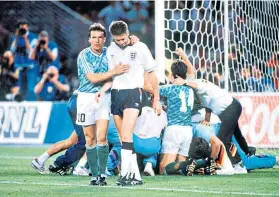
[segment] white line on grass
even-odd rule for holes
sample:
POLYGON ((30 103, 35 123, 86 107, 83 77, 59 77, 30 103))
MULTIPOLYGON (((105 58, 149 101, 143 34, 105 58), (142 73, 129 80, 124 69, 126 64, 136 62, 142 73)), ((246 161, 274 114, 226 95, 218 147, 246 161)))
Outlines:
MULTIPOLYGON (((19 160, 24 159, 31 160, 37 157, 35 156, 12 156, 4 155, 0 155, 0 159, 21 159, 19 160)), ((48 160, 53 160, 56 158, 51 158, 48 160)))
MULTIPOLYGON (((219 191, 215 191, 191 189, 163 188, 152 188, 140 186, 130 187, 109 186, 108 186, 104 187, 107 188, 115 188, 122 189, 139 190, 143 190, 160 191, 164 191, 181 192, 202 193, 217 194, 221 194, 226 195, 224 194, 233 195, 238 195, 259 196, 278 196, 278 194, 270 193, 264 193, 244 192, 239 192, 219 191)), ((84 187, 94 187, 92 186, 81 184, 69 184, 55 183, 35 182, 28 182, 10 181, 0 180, 0 185, 7 184, 27 185, 44 185, 48 186, 52 185, 53 186, 57 186, 84 187)))

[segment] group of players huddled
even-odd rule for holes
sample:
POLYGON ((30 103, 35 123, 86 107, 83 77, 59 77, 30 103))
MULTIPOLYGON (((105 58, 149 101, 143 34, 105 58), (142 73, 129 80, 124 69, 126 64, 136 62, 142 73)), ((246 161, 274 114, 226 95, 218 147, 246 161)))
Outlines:
POLYGON ((188 60, 183 50, 179 48, 174 52, 182 59, 172 62, 170 84, 159 85, 156 75, 156 65, 148 47, 135 36, 130 36, 127 24, 122 21, 115 21, 110 24, 109 30, 113 40, 108 48, 104 47, 106 39, 106 30, 99 22, 90 26, 88 34, 90 46, 81 51, 77 60, 78 74, 80 85, 68 102, 68 111, 75 129, 69 139, 57 143, 31 162, 31 166, 42 174, 52 172, 62 175, 67 174, 70 166, 79 161, 72 174, 79 175, 91 175, 90 185, 107 186, 107 176, 119 174, 116 184, 122 186, 143 184, 140 171, 142 164, 144 169, 143 174, 150 176, 156 176, 154 171, 157 167, 160 174, 171 175, 180 174, 191 176, 195 173, 209 175, 231 175, 245 173, 249 170, 273 167, 279 160, 274 156, 265 155, 255 156, 255 147, 249 147, 238 126, 238 120, 242 111, 241 104, 228 93, 212 83, 202 79, 196 79, 192 64, 188 60), (46 170, 44 165, 49 157, 66 149, 65 154, 61 155, 46 170))

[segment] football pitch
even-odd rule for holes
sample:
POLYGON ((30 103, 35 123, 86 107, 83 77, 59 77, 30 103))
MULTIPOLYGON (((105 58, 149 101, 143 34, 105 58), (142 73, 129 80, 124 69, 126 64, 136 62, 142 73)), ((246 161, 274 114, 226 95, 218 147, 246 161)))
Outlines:
MULTIPOLYGON (((252 171, 248 174, 244 175, 224 176, 195 176, 191 177, 177 176, 167 176, 143 177, 144 182, 143 186, 121 187, 116 186, 115 181, 118 177, 108 177, 108 186, 100 187, 88 186, 89 181, 89 177, 81 177, 69 175, 65 176, 61 176, 53 174, 41 175, 34 171, 29 164, 33 158, 44 152, 47 149, 43 147, 22 147, 0 146, 0 197, 10 197, 14 196, 23 197, 44 197, 48 196, 57 197, 79 197, 92 196, 101 197, 105 196, 114 197, 120 196, 121 197, 139 197, 143 196, 148 197, 158 196, 162 197, 183 196, 191 197, 204 196, 226 197, 253 196, 279 196, 279 168, 252 171)), ((53 160, 47 162, 48 166, 53 160)))

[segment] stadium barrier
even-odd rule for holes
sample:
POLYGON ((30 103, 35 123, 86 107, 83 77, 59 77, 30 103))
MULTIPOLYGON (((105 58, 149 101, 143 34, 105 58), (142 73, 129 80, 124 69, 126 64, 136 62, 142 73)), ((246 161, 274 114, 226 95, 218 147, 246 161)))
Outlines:
POLYGON ((71 120, 67 112, 67 102, 23 102, 19 103, 15 102, 0 102, 0 144, 35 144, 54 143, 61 140, 68 138, 73 130, 71 120))
POLYGON ((278 93, 240 93, 232 95, 238 99, 241 103, 243 108, 241 117, 239 121, 240 128, 248 143, 248 144, 253 145, 260 148, 279 148, 279 97, 278 93))
MULTIPOLYGON (((15 102, 0 102, 0 144, 34 144, 53 143, 68 138, 73 130, 72 122, 67 112, 67 106, 66 102, 23 102, 19 103, 15 102)), ((233 94, 241 103, 243 107, 242 115, 239 121, 240 127, 248 143, 257 147, 268 148, 279 148, 279 97, 277 93, 267 94, 256 94, 240 93, 238 94, 233 94)))

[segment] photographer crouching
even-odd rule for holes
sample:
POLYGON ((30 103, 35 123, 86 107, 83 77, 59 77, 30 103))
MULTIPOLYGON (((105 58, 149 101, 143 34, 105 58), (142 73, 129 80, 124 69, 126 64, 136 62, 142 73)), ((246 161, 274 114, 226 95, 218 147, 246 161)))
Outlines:
POLYGON ((17 96, 16 99, 18 99, 19 88, 18 83, 18 73, 15 68, 14 63, 14 57, 12 52, 10 51, 5 51, 2 57, 0 57, 0 100, 14 100, 15 98, 15 96, 17 96))
POLYGON ((43 74, 41 79, 37 84, 34 89, 35 94, 36 94, 39 101, 50 101, 61 100, 70 89, 68 82, 65 76, 63 75, 59 75, 58 69, 54 66, 49 66, 47 70, 43 74))
POLYGON ((34 66, 33 61, 29 58, 29 54, 32 47, 35 43, 37 39, 37 35, 29 31, 28 21, 22 20, 18 22, 17 27, 15 33, 15 37, 14 41, 13 41, 10 49, 14 54, 14 61, 15 69, 19 69, 18 81, 20 90, 19 90, 22 97, 26 100, 35 100, 35 95, 33 91, 34 88, 36 84, 36 76, 38 75, 34 66))

